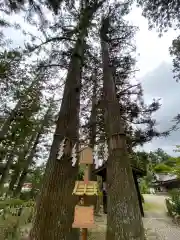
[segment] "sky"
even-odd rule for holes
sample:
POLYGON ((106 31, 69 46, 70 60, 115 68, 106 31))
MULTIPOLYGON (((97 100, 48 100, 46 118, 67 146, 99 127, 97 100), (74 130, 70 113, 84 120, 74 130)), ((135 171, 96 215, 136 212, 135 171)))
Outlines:
MULTIPOLYGON (((180 109, 178 109, 178 95, 180 92, 180 84, 176 83, 173 78, 172 69, 172 59, 169 53, 169 47, 171 46, 172 40, 178 36, 178 32, 171 29, 160 38, 159 39, 158 34, 155 29, 150 31, 148 28, 148 22, 141 14, 141 9, 134 6, 131 12, 127 18, 131 24, 139 27, 139 31, 137 33, 135 38, 137 49, 137 67, 139 70, 136 74, 136 78, 141 81, 144 91, 145 101, 150 102, 154 98, 161 98, 162 108, 155 114, 158 124, 158 129, 166 130, 172 124, 171 119, 177 114, 180 109)), ((155 140, 150 143, 146 145, 142 148, 148 151, 157 149, 158 147, 162 148, 170 154, 174 154, 173 151, 175 145, 180 143, 178 136, 180 132, 176 132, 167 138, 163 139, 155 140)), ((13 36, 13 40, 15 45, 23 44, 23 35, 19 32, 12 30, 8 30, 7 35, 13 36)), ((22 23, 22 19, 16 16, 16 21, 22 23)))
MULTIPOLYGON (((157 129, 164 131, 172 126, 172 121, 173 117, 180 113, 180 108, 178 107, 180 88, 180 83, 175 83, 177 82, 173 79, 172 66, 172 59, 169 53, 169 48, 172 44, 172 40, 178 36, 178 32, 171 29, 165 34, 163 34, 163 37, 159 38, 156 29, 150 31, 148 28, 148 22, 141 14, 141 9, 134 7, 128 18, 130 22, 139 27, 136 37, 137 55, 137 67, 140 71, 136 74, 136 78, 141 81, 144 90, 144 94, 145 100, 148 104, 154 98, 159 98, 162 105, 161 107, 154 116, 157 121, 157 129)), ((172 133, 169 137, 165 138, 157 139, 143 146, 143 149, 147 151, 152 151, 158 148, 162 148, 163 149, 170 154, 177 155, 174 151, 176 145, 180 144, 180 130, 172 133)))
POLYGON ((154 29, 150 31, 148 28, 148 23, 147 19, 144 18, 141 13, 141 9, 134 6, 131 12, 128 17, 129 22, 134 24, 134 25, 139 27, 139 30, 136 35, 137 57, 137 62, 138 60, 137 66, 140 70, 137 75, 137 77, 141 77, 143 76, 150 71, 154 69, 164 61, 167 62, 171 63, 173 61, 172 60, 169 54, 169 48, 171 45, 173 39, 179 34, 176 33, 178 32, 171 29, 160 38, 158 36, 158 32, 154 29))

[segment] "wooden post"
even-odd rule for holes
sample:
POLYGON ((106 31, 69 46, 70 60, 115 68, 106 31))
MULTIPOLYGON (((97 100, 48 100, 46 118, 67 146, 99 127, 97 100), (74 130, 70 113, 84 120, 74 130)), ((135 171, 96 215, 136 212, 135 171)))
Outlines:
MULTIPOLYGON (((85 184, 88 184, 89 180, 89 175, 90 167, 87 163, 84 174, 84 180, 85 184)), ((82 231, 82 240, 87 240, 88 232, 87 228, 83 228, 82 231)), ((85 206, 87 203, 87 199, 84 195, 83 197, 84 203, 85 206)))
POLYGON ((137 179, 137 177, 134 171, 133 172, 133 177, 136 189, 137 193, 138 200, 139 204, 139 207, 141 212, 141 216, 144 217, 144 213, 142 201, 141 195, 138 182, 137 179))
POLYGON ((72 226, 72 227, 81 229, 81 240, 87 240, 88 234, 88 228, 92 228, 95 227, 94 220, 94 206, 89 206, 89 204, 88 200, 90 196, 97 196, 98 194, 97 182, 95 181, 90 181, 89 176, 90 178, 90 164, 93 164, 93 158, 92 149, 88 147, 83 149, 80 153, 80 164, 85 164, 84 178, 83 181, 76 181, 75 186, 73 192, 73 194, 77 195, 81 197, 78 205, 76 205, 75 210, 74 222, 72 226))
POLYGON ((87 240, 87 228, 83 228, 81 232, 81 240, 87 240))

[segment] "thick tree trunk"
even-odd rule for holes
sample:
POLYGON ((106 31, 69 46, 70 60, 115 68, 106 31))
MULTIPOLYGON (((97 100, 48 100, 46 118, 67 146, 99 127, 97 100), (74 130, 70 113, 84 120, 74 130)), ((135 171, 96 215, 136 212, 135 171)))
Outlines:
MULTIPOLYGON (((89 144, 92 149, 94 149, 96 142, 97 124, 97 105, 96 107, 97 99, 97 71, 95 68, 95 71, 93 75, 92 76, 93 91, 92 98, 92 105, 90 119, 89 123, 90 125, 89 144)), ((100 208, 100 196, 95 197, 97 198, 92 197, 92 204, 93 204, 95 208, 95 212, 96 216, 99 212, 100 208)), ((95 168, 95 164, 91 164, 89 168, 90 168, 90 180, 95 181, 99 180, 98 179, 96 175, 94 173, 95 168)))
MULTIPOLYGON (((89 125, 90 125, 89 132, 90 130, 89 137, 89 144, 92 149, 94 149, 96 142, 96 137, 97 125, 96 121, 97 115, 97 110, 96 106, 97 98, 97 70, 95 70, 94 74, 92 76, 93 91, 92 98, 92 105, 90 118, 89 125)), ((95 181, 97 180, 97 176, 93 173, 94 167, 95 165, 93 164, 91 165, 90 166, 90 179, 95 181)))
POLYGON ((107 39, 107 35, 109 23, 108 18, 102 21, 101 36, 102 59, 103 63, 103 90, 104 96, 105 116, 105 129, 107 134, 109 151, 109 156, 107 164, 107 191, 108 195, 107 202, 107 231, 106 240, 113 240, 125 239, 130 240, 144 240, 144 231, 138 201, 137 193, 133 179, 131 167, 126 148, 126 141, 124 131, 124 124, 120 115, 119 103, 116 97, 115 86, 110 65, 109 52, 109 48, 107 39))
POLYGON ((37 210, 31 234, 31 239, 36 240, 74 240, 78 239, 77 231, 73 231, 72 227, 74 211, 74 207, 76 202, 76 198, 72 194, 75 182, 78 172, 78 165, 72 167, 70 154, 73 145, 78 142, 80 98, 81 78, 85 41, 85 37, 87 33, 87 28, 89 27, 93 14, 103 2, 97 4, 97 1, 94 1, 94 5, 92 2, 90 7, 82 10, 80 22, 78 27, 79 33, 71 58, 64 91, 63 98, 55 132, 54 138, 46 168, 43 184, 37 205, 37 210), (70 146, 68 153, 59 160, 57 160, 57 155, 60 144, 64 137, 68 137, 70 146))

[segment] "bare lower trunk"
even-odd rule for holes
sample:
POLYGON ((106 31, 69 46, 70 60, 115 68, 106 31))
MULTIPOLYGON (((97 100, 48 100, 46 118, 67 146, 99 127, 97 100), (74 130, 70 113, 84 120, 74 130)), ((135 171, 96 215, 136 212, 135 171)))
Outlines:
POLYGON ((107 135, 109 151, 109 156, 107 164, 107 214, 107 231, 106 240, 144 240, 144 231, 139 207, 137 194, 134 183, 129 159, 126 148, 126 142, 124 130, 124 123, 121 117, 119 103, 116 97, 115 85, 110 64, 108 39, 107 37, 108 27, 110 23, 108 17, 102 21, 101 34, 102 62, 103 60, 103 91, 104 95, 105 117, 105 128, 107 135))
POLYGON ((31 239, 36 240, 74 240, 78 239, 77 231, 72 230, 73 217, 74 213, 74 207, 76 202, 76 198, 72 194, 76 178, 78 174, 78 166, 72 167, 71 159, 70 157, 72 146, 78 142, 80 98, 81 78, 81 73, 83 64, 84 46, 85 41, 84 40, 94 12, 95 12, 100 5, 94 0, 95 4, 91 3, 91 6, 82 11, 82 16, 79 25, 79 34, 71 59, 70 63, 64 91, 63 98, 55 132, 54 138, 46 168, 43 185, 41 191, 38 201, 35 219, 31 233, 31 239), (68 153, 70 155, 66 155, 59 160, 57 160, 57 155, 60 143, 65 137, 69 138, 70 146, 68 153))
MULTIPOLYGON (((97 112, 96 104, 97 100, 97 71, 96 68, 92 76, 93 91, 92 96, 92 105, 90 118, 89 123, 89 144, 92 149, 94 149, 96 142, 97 122, 96 124, 97 112)), ((97 177, 94 173, 95 168, 95 164, 93 164, 89 166, 89 176, 90 180, 95 181, 97 181, 97 177)), ((98 202, 97 200, 97 197, 92 197, 91 200, 91 204, 94 205, 96 213, 97 215, 98 207, 96 206, 98 202)))
POLYGON ((117 145, 121 145, 123 148, 117 148, 112 151, 109 157, 107 167, 107 178, 108 186, 107 193, 108 191, 107 204, 107 209, 108 213, 107 222, 107 240, 117 240, 121 239, 134 240, 144 240, 144 231, 142 223, 141 215, 139 207, 138 199, 136 190, 132 175, 132 170, 129 163, 127 164, 129 159, 123 145, 121 139, 117 139, 117 145))
MULTIPOLYGON (((78 167, 72 167, 71 158, 67 156, 57 160, 57 155, 60 143, 66 136, 71 140, 71 146, 78 141, 79 109, 80 84, 79 82, 81 73, 81 69, 79 67, 79 63, 81 66, 81 61, 78 56, 73 55, 70 66, 70 71, 67 78, 64 93, 63 99, 59 116, 49 157, 46 168, 42 189, 38 200, 37 209, 35 220, 31 234, 31 238, 37 240, 47 240, 51 239, 55 240, 57 239, 68 240, 72 239, 72 230, 73 214, 75 203, 75 199, 72 193, 76 177, 78 173, 78 167)), ((77 55, 82 56, 81 50, 83 46, 83 42, 79 41, 76 46, 77 55)), ((77 239, 75 235, 74 239, 77 239)))
MULTIPOLYGON (((79 109, 80 85, 79 81, 81 76, 81 70, 79 67, 79 63, 81 66, 81 60, 75 55, 73 55, 70 66, 70 71, 67 78, 64 93, 63 99, 56 128, 48 162, 46 168, 42 189, 38 200, 37 209, 35 220, 31 234, 33 240, 47 240, 51 239, 55 240, 57 239, 68 240, 73 239, 72 222, 73 222, 73 215, 75 203, 75 198, 72 194, 73 189, 78 170, 77 166, 72 168, 71 158, 67 156, 60 159, 62 160, 57 160, 57 154, 60 143, 64 137, 68 137, 71 141, 71 146, 78 141, 79 109)), ((76 47, 77 55, 82 56, 82 52, 83 42, 78 41, 76 47)), ((74 236, 74 240, 78 237, 74 236)))

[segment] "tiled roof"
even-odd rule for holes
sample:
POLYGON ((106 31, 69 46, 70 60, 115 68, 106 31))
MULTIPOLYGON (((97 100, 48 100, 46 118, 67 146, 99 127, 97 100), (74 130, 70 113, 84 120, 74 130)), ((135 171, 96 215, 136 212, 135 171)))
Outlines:
POLYGON ((155 174, 155 176, 157 180, 158 181, 159 181, 163 182, 177 179, 177 176, 173 174, 155 174))

